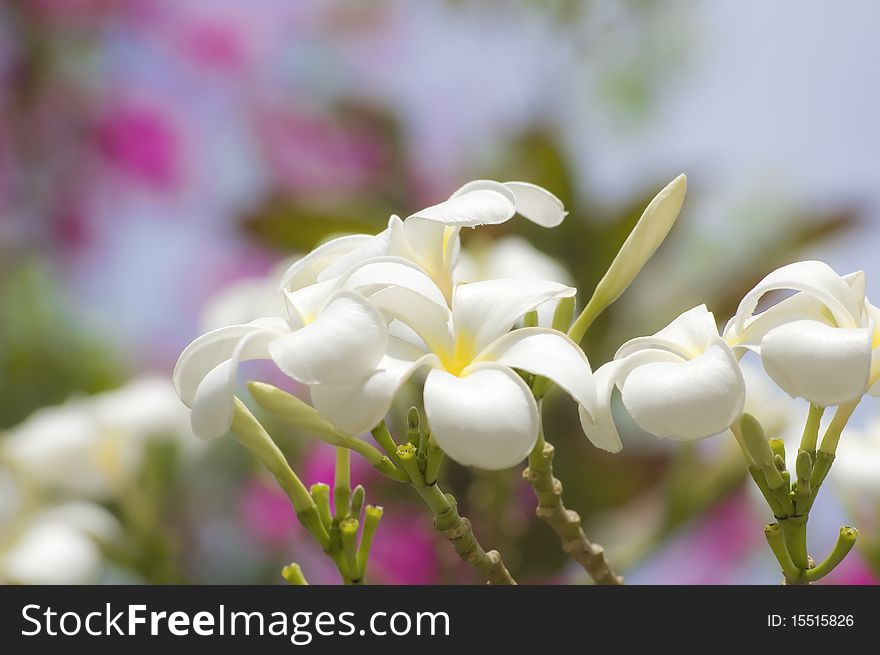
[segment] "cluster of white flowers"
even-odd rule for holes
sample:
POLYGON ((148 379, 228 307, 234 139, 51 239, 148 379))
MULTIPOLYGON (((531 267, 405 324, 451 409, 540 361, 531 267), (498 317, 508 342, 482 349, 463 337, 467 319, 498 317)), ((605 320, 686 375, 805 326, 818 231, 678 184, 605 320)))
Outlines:
POLYGON ((623 405, 641 428, 654 435, 684 440, 704 438, 728 429, 742 414, 747 388, 738 362, 748 350, 758 354, 769 377, 792 397, 805 399, 817 407, 857 404, 864 394, 880 395, 880 311, 866 299, 866 278, 861 271, 842 276, 820 261, 805 261, 784 266, 770 273, 743 297, 735 315, 720 334, 714 318, 704 304, 685 312, 653 336, 633 339, 620 348, 614 358, 595 373, 600 395, 600 419, 588 434, 594 442, 610 450, 620 449, 620 441, 610 413, 610 396, 615 386, 620 389, 623 405), (759 302, 766 294, 779 291, 796 292, 760 313, 754 313, 759 302))
MULTIPOLYGON (((520 372, 545 377, 560 386, 578 403, 589 426, 598 420, 597 390, 590 365, 581 348, 561 328, 520 326, 523 315, 540 307, 548 316, 559 299, 575 297, 576 289, 558 280, 541 280, 530 274, 510 274, 510 267, 483 263, 483 273, 501 269, 505 277, 464 282, 484 277, 478 259, 461 260, 460 229, 502 223, 518 214, 543 227, 557 227, 567 215, 561 201, 544 188, 521 182, 474 181, 460 188, 448 200, 415 213, 403 220, 392 215, 387 228, 377 235, 343 236, 324 244, 290 266, 280 279, 278 314, 215 329, 195 340, 181 355, 173 376, 178 395, 191 409, 195 434, 208 438, 225 434, 232 423, 237 369, 242 359, 270 359, 287 375, 310 388, 312 404, 337 429, 353 436, 368 432, 383 420, 401 386, 419 369, 427 370, 422 392, 425 410, 434 439, 449 456, 461 463, 489 469, 507 468, 524 459, 539 436, 538 404, 520 372)), ((685 182, 683 175, 668 185, 646 210, 624 266, 619 266, 618 287, 606 300, 610 303, 634 276, 670 230, 683 201, 685 182)), ((540 258, 530 257, 521 264, 563 274, 540 258)), ((510 241, 505 246, 523 253, 522 242, 510 241)))
POLYGON ((198 441, 193 439, 186 412, 164 378, 146 377, 133 380, 121 388, 90 396, 72 398, 62 404, 41 408, 0 438, 0 582, 31 584, 80 584, 97 582, 105 564, 101 544, 118 540, 124 529, 102 503, 118 499, 137 479, 148 443, 157 440, 175 440, 189 453, 198 448, 198 441))

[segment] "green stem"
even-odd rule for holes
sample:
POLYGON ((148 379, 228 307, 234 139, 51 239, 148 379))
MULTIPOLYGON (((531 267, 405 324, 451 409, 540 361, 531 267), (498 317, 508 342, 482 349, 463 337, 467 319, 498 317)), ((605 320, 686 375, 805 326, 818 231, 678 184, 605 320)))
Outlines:
POLYGON ((791 584, 801 584, 801 571, 794 563, 786 547, 785 539, 782 531, 778 523, 770 523, 765 528, 765 535, 772 552, 775 556, 781 567, 786 583, 791 584))
POLYGON ((831 455, 835 455, 839 440, 845 427, 856 408, 859 401, 838 406, 837 410, 823 438, 819 451, 831 455))
POLYGON ((356 558, 358 574, 362 579, 366 577, 366 570, 373 539, 383 514, 383 508, 379 506, 368 505, 365 509, 364 525, 362 531, 361 539, 356 558))
POLYGON ((417 448, 408 442, 398 447, 383 421, 373 431, 374 436, 410 478, 410 483, 434 515, 434 526, 452 545, 459 557, 479 571, 489 584, 515 585, 515 581, 507 569, 499 552, 495 550, 486 552, 477 540, 469 520, 459 515, 455 498, 450 494, 443 493, 436 483, 428 485, 418 466, 417 455, 417 448))
POLYGON ((324 483, 314 483, 311 488, 311 495, 317 508, 317 512, 324 526, 329 530, 333 521, 330 506, 330 493, 329 486, 324 483))
POLYGON ((336 452, 335 472, 334 481, 334 513, 337 518, 341 519, 348 515, 351 496, 350 452, 347 448, 341 447, 337 447, 336 452))
POLYGON ((814 568, 805 572, 805 577, 808 582, 814 582, 824 577, 834 570, 842 561, 853 547, 857 539, 859 531, 857 529, 847 526, 843 526, 840 530, 837 541, 834 548, 827 559, 814 568))
POLYGON ((554 446, 546 442, 541 427, 538 440, 528 459, 528 467, 523 472, 523 478, 532 486, 538 501, 537 516, 547 522, 557 534, 566 553, 579 563, 596 583, 607 585, 623 585, 623 578, 615 574, 606 560, 603 547, 590 541, 583 530, 580 517, 577 513, 566 508, 562 499, 562 484, 553 474, 554 446))
POLYGON ((801 441, 800 449, 807 451, 813 459, 815 459, 821 419, 824 414, 826 408, 811 404, 801 441))
POLYGON ((341 536, 341 548, 350 577, 349 583, 357 585, 363 584, 364 580, 360 573, 357 556, 358 550, 358 537, 359 521, 355 518, 350 517, 342 520, 339 524, 339 528, 341 536))
POLYGON ((807 516, 792 516, 778 522, 783 534, 786 547, 792 561, 797 568, 803 571, 810 568, 809 558, 807 544, 807 516))

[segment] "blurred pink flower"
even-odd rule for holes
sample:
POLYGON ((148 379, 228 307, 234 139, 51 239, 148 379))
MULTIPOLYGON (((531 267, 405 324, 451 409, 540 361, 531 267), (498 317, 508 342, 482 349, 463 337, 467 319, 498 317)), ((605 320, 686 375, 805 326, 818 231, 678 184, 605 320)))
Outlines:
POLYGON ((255 477, 246 482, 239 500, 239 511, 242 521, 249 532, 260 541, 270 546, 280 546, 286 544, 301 531, 295 512, 288 498, 272 480, 261 477, 255 477))
POLYGON ((373 542, 368 572, 372 579, 380 583, 406 585, 433 584, 438 581, 439 565, 437 554, 437 534, 432 528, 428 519, 422 513, 421 507, 401 506, 397 505, 386 509, 373 542))
POLYGON ((180 176, 178 152, 179 140, 175 127, 169 117, 153 107, 123 104, 110 110, 97 123, 95 131, 98 148, 107 160, 119 171, 153 188, 169 191, 177 187, 180 176))
MULTIPOLYGON (((320 482, 328 483, 332 488, 335 472, 335 459, 336 455, 335 448, 320 442, 312 442, 309 446, 300 466, 302 479, 306 486, 320 482)), ((367 489, 367 502, 370 502, 369 493, 369 483, 374 480, 380 479, 379 475, 373 467, 362 457, 354 453, 351 456, 351 485, 363 484, 367 489)))
POLYGON ((293 112, 287 109, 265 110, 254 122, 259 131, 259 137, 270 172, 276 184, 284 189, 298 193, 312 195, 336 194, 354 191, 367 187, 374 178, 377 171, 385 166, 386 153, 381 142, 370 135, 340 126, 323 118, 293 112))

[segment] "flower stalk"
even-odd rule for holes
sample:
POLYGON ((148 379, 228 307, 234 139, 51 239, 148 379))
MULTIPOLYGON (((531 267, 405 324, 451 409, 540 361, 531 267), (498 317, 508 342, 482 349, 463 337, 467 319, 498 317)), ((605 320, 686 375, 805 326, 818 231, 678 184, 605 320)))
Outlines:
POLYGON ((450 494, 445 493, 440 489, 435 480, 430 484, 426 481, 425 475, 420 471, 417 458, 418 450, 409 440, 398 447, 383 420, 372 432, 375 439, 408 476, 410 485, 419 495, 434 515, 434 526, 452 545, 459 557, 478 571, 489 584, 502 585, 515 585, 516 583, 506 567, 498 550, 485 551, 477 539, 469 520, 458 513, 456 499, 450 494))
POLYGON ((566 553, 581 565, 584 569, 597 584, 608 585, 623 585, 623 578, 615 573, 606 559, 603 547, 590 541, 583 530, 580 517, 576 512, 565 507, 562 497, 562 483, 553 475, 553 461, 555 449, 553 445, 545 441, 542 427, 538 440, 528 459, 528 466, 523 472, 523 477, 533 488, 538 501, 536 515, 549 524, 557 534, 566 553))

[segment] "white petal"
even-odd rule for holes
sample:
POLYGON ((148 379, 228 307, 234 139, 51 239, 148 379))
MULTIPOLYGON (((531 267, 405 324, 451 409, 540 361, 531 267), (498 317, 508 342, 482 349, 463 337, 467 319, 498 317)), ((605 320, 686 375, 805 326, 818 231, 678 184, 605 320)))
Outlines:
MULTIPOLYGON (((555 330, 535 327, 518 329, 508 333, 496 340, 480 353, 474 362, 492 361, 548 378, 565 390, 580 404, 586 407, 591 414, 596 411, 596 388, 589 362, 581 349, 565 335, 555 330)), ((465 369, 464 374, 468 373, 469 369, 465 369)))
POLYGON ((817 261, 803 261, 784 266, 770 273, 743 298, 736 312, 735 331, 741 334, 751 317, 761 297, 771 291, 780 290, 793 290, 807 294, 817 299, 828 308, 839 327, 857 327, 857 322, 863 308, 863 298, 859 298, 847 282, 825 263, 817 261))
POLYGON ((619 359, 639 350, 647 348, 658 348, 681 354, 687 359, 702 352, 712 343, 718 340, 718 329, 713 315, 704 304, 682 313, 667 326, 650 337, 638 337, 621 346, 614 358, 619 359))
POLYGON ((271 343, 269 349, 272 359, 285 374, 305 384, 347 384, 366 375, 381 359, 387 345, 387 324, 379 311, 360 295, 350 291, 338 291, 331 298, 315 321, 271 343))
POLYGON ((498 470, 514 466, 528 456, 536 442, 539 428, 537 406, 529 388, 518 375, 508 368, 493 364, 483 364, 472 368, 467 376, 457 377, 436 368, 429 373, 424 389, 424 406, 434 438, 447 455, 459 463, 491 470, 498 470))
POLYGON ((340 257, 327 266, 318 276, 317 281, 326 281, 340 276, 350 268, 366 260, 389 255, 390 246, 390 227, 386 229, 340 257))
POLYGON ((192 404, 191 421, 193 432, 203 439, 215 438, 226 434, 231 427, 234 410, 234 394, 239 364, 242 359, 267 358, 272 343, 281 337, 273 331, 262 330, 249 333, 238 342, 230 358, 222 362, 204 376, 197 388, 192 404), (244 357, 244 352, 250 356, 244 357))
POLYGON ((307 255, 292 264, 282 276, 279 288, 293 291, 317 282, 320 274, 324 272, 326 268, 342 257, 369 243, 373 236, 364 234, 358 234, 339 237, 317 247, 307 255))
POLYGON ((292 292, 286 290, 282 292, 288 315, 294 328, 302 327, 314 321, 338 285, 334 279, 305 286, 292 292))
POLYGON ((197 387, 205 376, 219 364, 232 357, 241 341, 250 335, 258 333, 260 337, 248 341, 238 355, 241 360, 266 358, 268 342, 290 331, 286 322, 280 319, 264 319, 243 325, 229 326, 208 332, 195 340, 181 353, 173 373, 173 382, 180 399, 188 406, 192 406, 197 387))
POLYGON ((469 183, 454 193, 448 200, 414 213, 410 218, 418 218, 450 225, 476 227, 474 226, 504 223, 516 214, 516 197, 513 192, 501 183, 484 180, 469 183))
POLYGON ((423 269, 426 274, 432 278, 445 294, 450 294, 452 287, 452 270, 459 254, 460 248, 459 227, 411 216, 405 222, 394 216, 389 224, 390 236, 389 254, 411 261, 423 269))
POLYGON ((622 451, 622 443, 615 425, 611 408, 611 401, 612 393, 616 383, 620 362, 612 361, 600 367, 594 375, 594 379, 597 392, 597 401, 595 409, 591 412, 585 405, 579 405, 579 417, 585 434, 594 446, 612 453, 616 453, 622 451))
POLYGON ((630 371, 623 382, 621 390, 623 403, 634 420, 643 429, 657 436, 686 440, 701 439, 724 431, 741 415, 745 397, 745 384, 737 361, 729 347, 719 339, 702 354, 685 363, 661 362, 643 364, 630 371))
POLYGON ((865 392, 869 378, 872 356, 871 350, 872 328, 834 328, 815 321, 796 321, 775 328, 768 332, 762 341, 761 350, 762 360, 767 373, 781 388, 794 397, 802 397, 815 404, 823 406, 835 405, 856 400, 865 392))
POLYGON ((388 352, 379 363, 376 371, 365 380, 346 385, 318 385, 311 388, 312 403, 319 412, 338 429, 352 435, 360 435, 372 429, 385 417, 399 389, 419 367, 440 365, 435 356, 419 350, 412 345, 391 337, 388 352))
POLYGON ((395 318, 409 326, 436 350, 448 348, 451 344, 450 322, 451 314, 442 291, 417 265, 399 257, 385 257, 366 261, 339 279, 340 285, 344 288, 354 290, 368 297, 370 303, 385 314, 389 319, 395 318))
POLYGON ((547 301, 576 295, 576 289, 554 282, 515 280, 491 280, 456 286, 453 299, 453 317, 456 339, 468 340, 472 344, 474 356, 497 338, 506 333, 522 315, 547 301))
POLYGON ((562 201, 544 188, 530 183, 511 181, 504 185, 514 193, 516 200, 516 212, 534 223, 548 228, 557 226, 562 223, 568 213, 564 208, 562 201))

